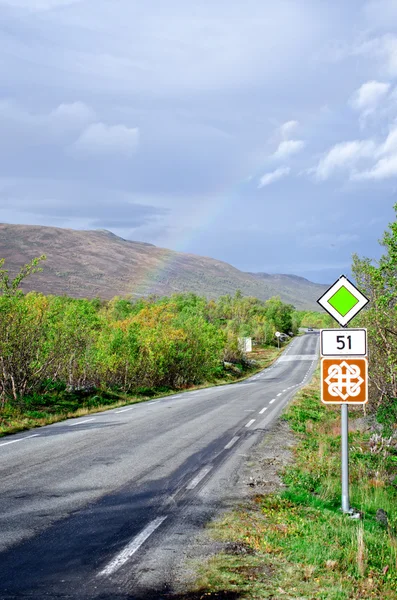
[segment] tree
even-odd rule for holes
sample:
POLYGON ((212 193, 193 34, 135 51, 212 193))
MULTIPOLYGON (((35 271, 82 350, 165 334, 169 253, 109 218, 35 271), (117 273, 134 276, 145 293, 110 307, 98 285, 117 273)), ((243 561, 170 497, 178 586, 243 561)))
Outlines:
POLYGON ((18 275, 13 279, 10 278, 9 272, 10 271, 2 268, 5 262, 4 258, 0 259, 0 292, 5 296, 14 296, 21 292, 19 288, 22 281, 32 274, 42 271, 42 268, 38 266, 40 262, 46 260, 46 255, 43 254, 39 257, 35 258, 29 263, 20 268, 18 275))
POLYGON ((389 230, 385 232, 379 243, 385 248, 385 252, 378 262, 365 258, 360 258, 356 253, 353 257, 353 271, 358 285, 362 291, 370 300, 369 308, 364 311, 355 319, 354 324, 367 327, 368 331, 370 348, 370 364, 371 404, 372 408, 378 410, 382 406, 394 404, 397 397, 397 204, 395 204, 396 220, 389 225, 389 230))
POLYGON ((292 315, 294 310, 293 306, 288 304, 284 304, 279 297, 274 297, 265 302, 266 312, 266 316, 268 320, 272 321, 274 325, 278 331, 284 333, 288 333, 292 330, 293 324, 292 319, 292 315))

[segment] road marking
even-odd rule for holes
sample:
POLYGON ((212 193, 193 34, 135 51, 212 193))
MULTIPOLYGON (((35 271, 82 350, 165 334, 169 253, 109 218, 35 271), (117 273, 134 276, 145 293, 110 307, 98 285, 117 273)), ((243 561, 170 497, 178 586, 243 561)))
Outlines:
POLYGON ((288 390, 286 389, 284 389, 283 392, 284 393, 288 390))
POLYGON ((255 409, 247 409, 243 412, 255 412, 255 409))
POLYGON ((247 428, 251 426, 255 421, 255 419, 253 419, 249 421, 245 426, 247 428))
POLYGON ((281 396, 282 394, 283 393, 279 393, 278 395, 277 393, 277 397, 281 396))
POLYGON ((188 484, 187 489, 187 490, 191 490, 195 488, 206 475, 211 471, 213 467, 212 466, 208 466, 203 468, 193 480, 188 484))
POLYGON ((134 406, 120 410, 115 411, 115 413, 122 413, 133 409, 134 408, 136 407, 134 406))
POLYGON ((136 552, 149 537, 165 520, 168 516, 163 516, 155 519, 144 528, 141 533, 136 536, 99 574, 98 576, 107 576, 112 574, 128 561, 131 556, 136 552))
POLYGON ((267 409, 269 407, 264 407, 259 413, 259 414, 263 414, 267 409))
POLYGON ((35 437, 37 437, 41 434, 33 434, 35 435, 26 436, 26 437, 15 440, 10 441, 6 442, 0 444, 0 446, 3 446, 19 442, 35 437))
POLYGON ((272 399, 269 403, 269 404, 273 404, 276 400, 277 399, 272 399))
POLYGON ((90 418, 92 419, 89 419, 82 421, 70 424, 69 426, 75 426, 83 424, 95 420, 95 418, 90 418))
POLYGON ((240 436, 234 436, 230 442, 223 448, 225 449, 229 449, 238 441, 239 437, 240 436))
POLYGON ((290 355, 286 356, 286 355, 281 356, 278 360, 281 362, 303 361, 308 361, 308 360, 312 361, 315 355, 301 355, 297 354, 299 355, 290 355))

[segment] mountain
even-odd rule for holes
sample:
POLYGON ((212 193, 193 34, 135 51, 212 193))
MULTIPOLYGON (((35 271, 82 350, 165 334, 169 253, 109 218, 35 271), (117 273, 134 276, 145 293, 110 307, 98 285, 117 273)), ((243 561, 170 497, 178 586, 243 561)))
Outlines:
POLYGON ((65 294, 75 297, 98 297, 109 299, 117 295, 145 296, 149 294, 164 295, 181 292, 194 292, 212 299, 225 294, 234 294, 238 288, 245 294, 265 300, 276 294, 299 309, 317 310, 316 300, 326 291, 327 286, 313 283, 303 278, 292 275, 271 275, 263 273, 245 273, 224 262, 215 259, 163 249, 147 243, 125 240, 106 230, 85 231, 42 226, 0 224, 0 258, 6 258, 5 266, 13 275, 23 265, 35 257, 46 254, 47 260, 42 264, 43 272, 31 275, 22 286, 25 291, 35 290, 48 294, 61 295, 65 294))

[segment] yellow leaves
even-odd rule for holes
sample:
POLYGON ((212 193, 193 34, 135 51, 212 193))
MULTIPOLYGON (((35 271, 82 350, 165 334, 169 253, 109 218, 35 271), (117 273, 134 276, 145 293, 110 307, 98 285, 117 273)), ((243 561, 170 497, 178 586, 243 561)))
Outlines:
POLYGON ((47 297, 43 295, 33 292, 29 292, 24 299, 26 306, 29 311, 31 319, 35 322, 39 322, 42 318, 44 314, 48 311, 49 305, 49 301, 47 297))
POLYGON ((169 311, 169 307, 165 305, 151 305, 142 309, 133 319, 134 322, 143 326, 154 328, 160 325, 165 325, 175 319, 175 314, 169 311))

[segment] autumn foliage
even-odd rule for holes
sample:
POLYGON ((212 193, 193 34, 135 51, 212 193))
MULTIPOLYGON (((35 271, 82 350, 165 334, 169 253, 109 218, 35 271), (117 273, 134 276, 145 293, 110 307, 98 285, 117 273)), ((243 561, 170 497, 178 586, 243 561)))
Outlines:
MULTIPOLYGON (((191 294, 175 295, 169 298, 153 298, 133 300, 129 298, 115 298, 109 302, 43 295, 32 291, 24 296, 4 269, 0 273, 5 281, 0 298, 0 403, 20 402, 29 395, 44 393, 55 386, 67 390, 115 390, 128 393, 142 389, 183 388, 213 379, 221 374, 225 360, 233 362, 245 362, 237 342, 239 336, 252 335, 261 344, 273 344, 275 330, 289 331, 298 325, 293 319, 293 307, 275 298, 265 303, 253 298, 245 298, 238 292, 234 297, 224 296, 216 302, 191 294)), ((31 269, 25 267, 24 273, 28 275, 31 269)))

